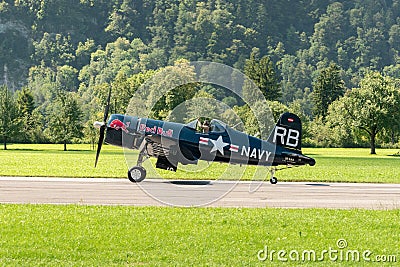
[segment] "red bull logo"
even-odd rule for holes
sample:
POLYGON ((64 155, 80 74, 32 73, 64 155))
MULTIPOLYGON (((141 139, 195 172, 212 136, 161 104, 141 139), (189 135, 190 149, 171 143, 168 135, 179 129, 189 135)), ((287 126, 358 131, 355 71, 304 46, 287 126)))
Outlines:
POLYGON ((121 130, 127 133, 130 132, 126 129, 129 127, 129 122, 126 124, 121 121, 117 119, 114 119, 109 125, 109 127, 117 130, 121 130))
POLYGON ((147 124, 140 124, 139 129, 141 131, 143 131, 147 133, 155 134, 163 136, 172 137, 173 133, 173 130, 171 129, 165 130, 164 128, 155 126, 153 127, 149 127, 145 125, 147 124))

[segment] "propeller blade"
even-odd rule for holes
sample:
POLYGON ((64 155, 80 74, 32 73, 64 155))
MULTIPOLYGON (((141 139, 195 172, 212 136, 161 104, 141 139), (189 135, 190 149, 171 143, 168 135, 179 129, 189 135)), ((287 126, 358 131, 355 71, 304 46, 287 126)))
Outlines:
POLYGON ((108 116, 110 106, 111 92, 111 87, 110 87, 109 91, 106 105, 104 113, 104 117, 103 122, 106 124, 108 116))
POLYGON ((105 130, 106 126, 104 124, 102 127, 101 125, 100 132, 99 141, 98 143, 96 157, 95 164, 95 168, 97 165, 98 161, 101 150, 103 143, 105 134, 105 130))
POLYGON ((103 122, 105 123, 101 124, 98 123, 96 121, 94 125, 96 127, 100 126, 100 134, 97 149, 95 164, 95 168, 97 165, 98 161, 101 150, 103 144, 105 133, 108 115, 110 106, 111 94, 111 86, 108 93, 107 101, 104 112, 103 122))

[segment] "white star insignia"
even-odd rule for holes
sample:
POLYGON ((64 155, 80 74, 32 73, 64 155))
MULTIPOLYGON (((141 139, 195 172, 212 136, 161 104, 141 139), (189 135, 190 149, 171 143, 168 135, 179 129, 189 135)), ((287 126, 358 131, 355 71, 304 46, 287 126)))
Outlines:
POLYGON ((223 142, 222 137, 223 136, 219 136, 217 140, 210 139, 210 140, 213 144, 213 147, 210 152, 211 153, 218 150, 222 155, 224 155, 224 151, 223 148, 228 145, 230 144, 228 143, 223 142))

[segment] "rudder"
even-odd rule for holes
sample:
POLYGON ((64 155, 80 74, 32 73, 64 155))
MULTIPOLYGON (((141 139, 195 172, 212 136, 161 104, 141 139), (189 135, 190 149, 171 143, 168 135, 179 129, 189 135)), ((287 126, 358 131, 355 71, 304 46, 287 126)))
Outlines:
POLYGON ((269 137, 268 141, 277 145, 285 147, 291 149, 295 149, 301 152, 302 125, 300 118, 296 115, 292 113, 287 112, 287 113, 282 114, 269 137))

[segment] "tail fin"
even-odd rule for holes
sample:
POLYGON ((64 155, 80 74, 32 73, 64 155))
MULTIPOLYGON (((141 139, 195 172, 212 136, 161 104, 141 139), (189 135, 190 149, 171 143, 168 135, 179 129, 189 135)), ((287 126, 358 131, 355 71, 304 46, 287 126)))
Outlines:
POLYGON ((301 152, 302 125, 300 118, 296 115, 292 113, 286 113, 282 114, 272 132, 269 137, 268 141, 277 145, 285 147, 291 149, 295 149, 301 152))

